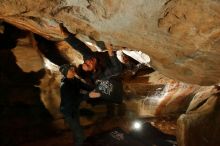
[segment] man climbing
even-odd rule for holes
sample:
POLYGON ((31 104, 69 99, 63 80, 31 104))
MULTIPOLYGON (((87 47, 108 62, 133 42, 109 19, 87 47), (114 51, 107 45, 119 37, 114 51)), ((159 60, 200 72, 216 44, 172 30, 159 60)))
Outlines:
POLYGON ((91 87, 81 81, 80 79, 76 78, 76 68, 73 66, 69 64, 65 64, 61 66, 59 70, 63 75, 64 76, 61 81, 60 94, 61 92, 61 100, 60 109, 64 116, 65 121, 69 126, 73 133, 75 144, 76 146, 80 146, 83 142, 84 138, 83 130, 80 124, 79 119, 79 109, 80 103, 85 99, 82 97, 86 97, 85 95, 80 93, 81 90, 91 91, 92 89, 91 87))
POLYGON ((95 100, 100 102, 100 101, 105 103, 107 107, 107 116, 115 116, 115 113, 117 116, 121 116, 124 115, 125 110, 125 106, 122 102, 123 98, 123 86, 121 80, 118 75, 122 72, 121 71, 122 67, 121 64, 117 58, 115 52, 113 52, 112 47, 111 45, 106 45, 106 46, 111 63, 105 70, 101 70, 101 72, 95 73, 93 74, 95 75, 97 74, 95 82, 95 89, 91 92, 90 93, 90 98, 94 98, 92 99, 87 99, 91 101, 91 102, 95 100))
POLYGON ((93 95, 93 98, 102 98, 104 101, 109 102, 116 103, 120 103, 122 102, 123 90, 122 83, 120 79, 118 76, 121 72, 122 68, 121 64, 118 60, 110 45, 106 45, 107 50, 108 48, 108 53, 110 58, 111 64, 106 69, 99 73, 100 72, 95 72, 95 76, 97 74, 98 76, 96 77, 95 84, 95 89, 92 91, 98 95, 93 95))
POLYGON ((61 25, 61 29, 63 32, 67 37, 65 40, 75 49, 79 51, 83 56, 84 60, 84 62, 81 66, 81 70, 79 69, 78 71, 80 76, 88 82, 94 85, 95 85, 95 90, 89 94, 91 98, 91 96, 98 99, 94 99, 88 101, 93 104, 100 103, 105 103, 108 105, 112 103, 122 103, 123 89, 121 79, 117 77, 119 76, 122 71, 122 66, 116 55, 112 50, 112 46, 108 45, 104 46, 108 49, 108 53, 96 52, 91 51, 90 48, 72 34, 70 33, 61 25))
POLYGON ((83 57, 84 62, 83 64, 79 66, 79 71, 78 69, 79 75, 81 75, 85 80, 85 78, 94 84, 96 79, 97 79, 104 76, 112 76, 112 75, 116 76, 120 74, 122 70, 122 65, 121 67, 120 62, 117 58, 116 55, 109 56, 109 53, 105 52, 93 52, 85 43, 80 40, 74 35, 72 34, 61 24, 60 26, 62 33, 66 36, 65 41, 70 44, 73 48, 81 53, 83 57), (113 63, 117 63, 117 66, 112 67, 112 60, 114 60, 114 62, 113 63), (89 75, 89 79, 88 77, 89 75))

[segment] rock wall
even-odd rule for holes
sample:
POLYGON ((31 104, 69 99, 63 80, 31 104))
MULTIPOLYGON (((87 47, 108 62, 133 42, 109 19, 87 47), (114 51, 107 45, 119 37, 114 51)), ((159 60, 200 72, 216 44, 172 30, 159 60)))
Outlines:
POLYGON ((220 142, 219 138, 219 134, 220 128, 218 123, 220 122, 219 113, 220 112, 219 107, 220 102, 219 100, 220 98, 219 89, 215 88, 209 88, 208 90, 197 93, 190 105, 186 113, 186 114, 181 115, 177 122, 177 131, 178 145, 183 146, 198 146, 196 145, 205 146, 209 145, 212 146, 218 146, 220 142))
POLYGON ((220 76, 219 63, 220 65, 219 50, 220 42, 219 38, 220 32, 220 13, 219 9, 220 5, 220 1, 208 0, 154 0, 138 0, 134 1, 126 0, 119 1, 113 0, 89 0, 85 1, 63 0, 51 0, 47 1, 41 0, 36 1, 24 0, 15 1, 13 0, 1 0, 0 11, 0 18, 5 21, 12 23, 24 29, 28 29, 45 37, 51 39, 61 39, 64 37, 59 33, 58 23, 62 23, 73 33, 80 33, 91 37, 97 40, 102 40, 120 46, 127 47, 142 51, 148 54, 151 58, 153 67, 166 76, 190 83, 204 85, 211 85, 219 82, 220 76))

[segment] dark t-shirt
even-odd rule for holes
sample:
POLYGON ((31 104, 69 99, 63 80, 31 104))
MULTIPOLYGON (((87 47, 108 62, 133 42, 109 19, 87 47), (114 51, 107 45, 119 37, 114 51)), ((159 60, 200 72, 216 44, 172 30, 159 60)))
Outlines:
POLYGON ((111 78, 109 79, 101 79, 96 81, 96 86, 95 91, 99 92, 100 94, 101 92, 101 96, 100 98, 108 102, 120 103, 122 102, 123 92, 123 88, 121 80, 117 78, 111 78))
POLYGON ((92 87, 91 87, 86 84, 82 82, 77 78, 70 79, 64 78, 63 78, 61 82, 60 93, 61 91, 61 100, 60 109, 62 113, 66 116, 71 116, 71 117, 78 112, 79 108, 80 102, 84 100, 84 98, 83 100, 84 95, 80 93, 81 89, 89 91, 93 90, 92 89, 92 87))
POLYGON ((122 100, 123 91, 122 84, 120 79, 117 79, 117 77, 122 71, 122 65, 120 61, 118 60, 116 55, 112 56, 109 56, 107 52, 95 52, 91 51, 89 47, 87 46, 81 41, 73 35, 69 35, 69 37, 65 39, 71 46, 82 54, 84 59, 87 58, 94 57, 97 59, 96 70, 95 72, 86 73, 85 76, 80 76, 85 79, 90 83, 95 84, 96 88, 95 86, 96 91, 98 91, 102 94, 101 98, 108 101, 117 102, 121 102, 122 100))

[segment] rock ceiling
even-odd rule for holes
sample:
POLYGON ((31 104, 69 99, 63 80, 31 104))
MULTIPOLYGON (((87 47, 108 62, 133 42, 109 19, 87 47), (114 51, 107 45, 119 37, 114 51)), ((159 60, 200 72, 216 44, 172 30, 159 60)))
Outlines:
POLYGON ((138 0, 134 1, 126 0, 119 1, 113 0, 90 0, 84 1, 62 0, 50 0, 46 1, 42 0, 35 1, 25 0, 13 1, 15 0, 1 0, 0 11, 0 18, 5 21, 15 25, 20 28, 30 30, 52 40, 60 40, 63 38, 59 30, 58 24, 62 23, 73 33, 79 33, 94 39, 112 43, 117 46, 127 47, 147 53, 151 58, 151 63, 154 68, 166 76, 189 83, 204 85, 212 85, 220 82, 220 77, 220 50, 220 9, 220 2, 212 0, 156 0, 138 0))

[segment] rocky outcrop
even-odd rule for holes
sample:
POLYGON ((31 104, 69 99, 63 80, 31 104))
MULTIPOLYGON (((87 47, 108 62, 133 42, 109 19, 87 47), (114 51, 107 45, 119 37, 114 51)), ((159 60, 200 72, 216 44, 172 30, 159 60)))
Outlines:
POLYGON ((12 51, 16 58, 16 64, 25 72, 29 72, 33 71, 36 72, 44 68, 44 62, 43 57, 39 50, 36 46, 37 45, 32 44, 32 43, 31 39, 35 39, 33 38, 32 37, 30 32, 28 36, 28 37, 18 39, 17 42, 16 47, 12 49, 12 51))
POLYGON ((219 90, 215 88, 210 88, 205 92, 201 92, 196 95, 194 99, 191 103, 186 114, 181 115, 177 123, 177 131, 178 145, 183 146, 198 146, 196 145, 205 146, 209 145, 212 146, 218 146, 220 142, 219 135, 220 127, 218 123, 220 122, 219 114, 220 110, 219 107, 220 103, 219 96, 220 98, 219 90))
POLYGON ((110 0, 102 1, 104 0, 72 1, 68 0, 46 1, 41 0, 33 2, 26 0, 15 1, 13 0, 2 0, 0 7, 0 18, 3 20, 18 26, 23 29, 27 29, 42 35, 47 38, 55 40, 64 38, 59 32, 58 23, 63 23, 73 33, 80 33, 89 36, 94 39, 112 43, 119 46, 132 48, 136 50, 140 50, 148 54, 151 58, 151 63, 154 68, 166 76, 180 80, 185 82, 203 85, 209 85, 218 83, 220 78, 219 65, 219 50, 220 20, 219 1, 207 0, 197 0, 193 1, 187 0, 161 0, 157 1, 151 0, 122 1, 110 0))
POLYGON ((126 102, 129 108, 129 109, 133 109, 140 116, 164 116, 179 115, 185 112, 194 96, 198 91, 199 88, 200 90, 200 86, 187 84, 180 82, 167 78, 159 73, 158 72, 154 72, 144 76, 135 78, 131 78, 128 80, 124 80, 124 88, 126 95, 125 97, 129 99, 126 102))

